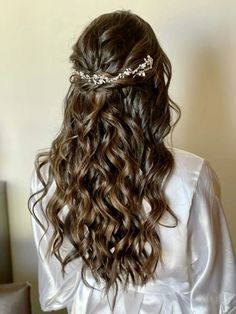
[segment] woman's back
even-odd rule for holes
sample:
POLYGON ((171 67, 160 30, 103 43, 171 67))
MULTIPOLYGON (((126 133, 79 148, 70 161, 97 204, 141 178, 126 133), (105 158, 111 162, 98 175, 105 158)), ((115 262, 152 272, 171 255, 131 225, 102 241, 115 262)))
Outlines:
MULTIPOLYGON (((217 177, 207 161, 200 157, 182 150, 171 148, 175 161, 175 167, 165 187, 165 194, 171 208, 175 208, 175 213, 179 221, 178 226, 171 228, 163 225, 171 226, 175 222, 172 216, 167 214, 162 218, 157 228, 162 246, 162 263, 158 264, 156 271, 157 277, 142 287, 135 287, 130 284, 126 292, 119 286, 114 313, 120 314, 145 313, 173 313, 178 314, 201 313, 227 313, 236 306, 235 291, 236 282, 234 258, 220 198, 220 189, 217 177), (222 307, 222 312, 218 311, 222 307)), ((66 307, 73 314, 111 313, 111 305, 114 294, 114 290, 110 291, 108 297, 104 294, 103 285, 97 284, 92 275, 88 273, 87 280, 94 288, 93 290, 82 282, 80 272, 82 261, 78 258, 69 264, 64 278, 62 277, 60 261, 53 257, 48 260, 45 256, 49 238, 43 237, 40 245, 41 249, 41 257, 39 261, 39 279, 42 310, 55 310, 66 307)), ((32 219, 37 248, 43 232, 35 220, 32 219)), ((39 190, 41 186, 35 173, 32 182, 32 192, 39 190)), ((42 214, 43 208, 37 207, 36 214, 42 223, 45 219, 42 214)), ((65 240, 62 250, 62 254, 71 248, 71 244, 65 240)), ((147 214, 150 209, 149 204, 145 201, 143 203, 147 214)), ((48 199, 53 193, 53 184, 48 194, 48 199)), ((66 215, 68 209, 64 208, 62 217, 66 215)))
POLYGON ((65 99, 64 117, 61 129, 48 151, 37 155, 32 183, 32 196, 29 203, 32 215, 35 240, 39 254, 39 280, 42 309, 51 310, 67 307, 72 314, 95 313, 186 313, 215 313, 223 307, 225 312, 235 307, 235 264, 221 205, 217 178, 207 162, 195 155, 165 146, 165 139, 175 124, 172 120, 173 110, 179 118, 180 110, 170 98, 168 92, 171 76, 171 63, 160 46, 150 25, 138 16, 124 10, 102 15, 90 23, 75 44, 70 58, 74 71, 70 78, 71 85, 65 99))

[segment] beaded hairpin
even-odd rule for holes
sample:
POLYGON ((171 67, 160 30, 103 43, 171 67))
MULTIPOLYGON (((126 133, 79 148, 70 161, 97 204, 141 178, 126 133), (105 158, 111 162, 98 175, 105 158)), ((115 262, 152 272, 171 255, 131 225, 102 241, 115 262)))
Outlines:
POLYGON ((89 74, 86 74, 82 71, 77 71, 75 70, 73 74, 78 75, 81 79, 86 80, 88 81, 86 82, 92 83, 96 85, 102 85, 107 83, 111 83, 120 79, 126 78, 127 77, 131 77, 133 78, 137 76, 143 76, 143 78, 146 74, 145 72, 151 69, 152 69, 153 63, 153 58, 149 55, 148 54, 146 58, 144 58, 144 62, 138 65, 135 69, 127 68, 116 76, 114 77, 108 77, 104 75, 100 74, 94 74, 90 76, 89 74))

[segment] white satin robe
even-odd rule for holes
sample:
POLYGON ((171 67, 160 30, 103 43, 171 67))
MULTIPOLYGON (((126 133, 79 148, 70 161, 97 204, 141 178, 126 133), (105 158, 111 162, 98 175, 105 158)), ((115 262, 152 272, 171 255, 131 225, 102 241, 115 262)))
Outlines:
MULTIPOLYGON (((159 264, 156 271, 158 279, 149 283, 144 287, 130 287, 127 292, 119 291, 114 314, 188 314, 192 313, 199 314, 231 314, 236 313, 236 269, 235 260, 227 226, 220 198, 220 187, 216 174, 207 161, 198 156, 182 150, 172 148, 176 164, 175 169, 169 179, 165 189, 165 194, 170 206, 174 211, 179 220, 178 227, 170 228, 158 225, 157 230, 161 239, 163 254, 163 265, 159 264)), ((69 314, 107 314, 111 313, 108 300, 112 301, 112 290, 108 297, 102 294, 102 287, 97 287, 91 275, 87 280, 98 289, 91 289, 84 285, 80 277, 81 259, 76 259, 66 267, 66 276, 62 278, 61 266, 55 257, 46 258, 45 254, 51 232, 51 227, 40 243, 43 232, 36 221, 32 219, 33 232, 39 257, 38 262, 38 274, 40 301, 43 311, 49 311, 67 308, 69 314)), ((46 224, 43 212, 48 198, 46 198, 41 206, 36 205, 36 213, 42 223, 46 224)), ((31 186, 31 192, 39 191, 40 185, 33 171, 31 186)), ((174 223, 171 216, 165 215, 160 222, 166 224, 174 223)), ((65 241, 62 250, 62 255, 70 249, 70 243, 65 241)), ((144 200, 147 211, 150 209, 149 204, 144 200)), ((49 198, 52 193, 53 187, 48 193, 49 198)), ((64 216, 67 210, 65 207, 64 216)))

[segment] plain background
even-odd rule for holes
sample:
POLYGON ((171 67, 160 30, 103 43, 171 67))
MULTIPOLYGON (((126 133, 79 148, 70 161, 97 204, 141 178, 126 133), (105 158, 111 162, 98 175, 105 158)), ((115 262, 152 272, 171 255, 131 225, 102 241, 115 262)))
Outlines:
POLYGON ((34 156, 39 149, 48 147, 59 129, 61 121, 63 100, 69 86, 68 78, 71 71, 71 66, 68 61, 72 46, 82 30, 92 19, 103 13, 121 9, 130 9, 141 16, 151 24, 161 45, 172 62, 173 74, 170 95, 182 108, 182 117, 174 133, 174 145, 208 159, 220 178, 222 189, 222 199, 233 242, 236 248, 236 223, 235 214, 236 192, 235 188, 236 176, 236 80, 235 76, 236 64, 236 36, 235 32, 236 10, 235 1, 199 0, 192 1, 182 0, 139 0, 121 1, 101 0, 97 1, 35 0, 14 0, 2 2, 0 14, 0 38, 1 42, 0 81, 0 178, 8 182, 8 197, 14 277, 15 281, 30 281, 33 286, 33 294, 34 314, 40 313, 37 292, 37 260, 32 237, 30 218, 27 208, 27 200, 29 196, 29 184, 33 166, 34 156))

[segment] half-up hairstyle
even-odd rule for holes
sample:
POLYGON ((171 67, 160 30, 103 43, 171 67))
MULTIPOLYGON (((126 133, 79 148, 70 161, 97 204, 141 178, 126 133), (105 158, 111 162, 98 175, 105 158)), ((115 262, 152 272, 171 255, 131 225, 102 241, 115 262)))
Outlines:
MULTIPOLYGON (((161 259, 161 244, 157 231, 157 227, 163 214, 168 212, 177 220, 164 198, 164 185, 174 166, 174 158, 163 141, 171 131, 176 122, 172 122, 172 111, 180 115, 179 107, 169 98, 168 89, 171 77, 171 63, 161 48, 150 25, 138 16, 128 11, 116 11, 98 17, 85 29, 73 47, 73 52, 70 57, 74 70, 81 71, 90 75, 101 74, 112 77, 128 68, 136 68, 148 54, 153 58, 153 67, 140 77, 126 77, 113 82, 101 85, 96 85, 83 79, 75 73, 70 76, 71 85, 65 98, 64 118, 61 129, 48 151, 37 155, 35 164, 37 175, 43 186, 37 202, 42 201, 53 181, 57 187, 45 207, 45 215, 54 232, 48 250, 58 258, 64 271, 66 265, 75 258, 80 258, 82 265, 82 277, 86 285, 86 272, 90 271, 96 280, 104 283, 106 293, 111 287, 121 283, 125 287, 129 284, 142 285, 154 277, 157 264, 161 259), (65 237, 71 242, 73 248, 64 258, 59 252, 65 237), (43 177, 42 168, 48 164, 48 178, 43 177), (143 203, 144 198, 149 204, 151 209, 147 214, 143 203), (68 210, 65 219, 61 218, 62 209, 66 206, 68 210)), ((31 211, 37 220, 37 214, 33 205, 31 211)))

